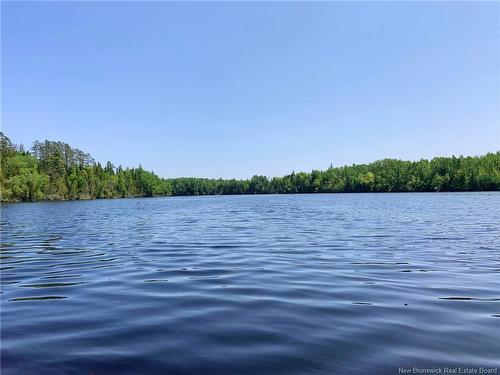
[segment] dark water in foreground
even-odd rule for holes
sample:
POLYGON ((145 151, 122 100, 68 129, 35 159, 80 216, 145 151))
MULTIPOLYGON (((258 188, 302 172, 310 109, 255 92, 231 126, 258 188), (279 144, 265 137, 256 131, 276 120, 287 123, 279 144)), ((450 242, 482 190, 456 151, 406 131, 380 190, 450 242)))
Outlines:
POLYGON ((189 197, 22 204, 2 206, 1 374, 220 373, 346 373, 397 374, 399 367, 463 366, 474 367, 499 367, 500 359, 500 193, 463 193, 455 194, 389 194, 189 197))

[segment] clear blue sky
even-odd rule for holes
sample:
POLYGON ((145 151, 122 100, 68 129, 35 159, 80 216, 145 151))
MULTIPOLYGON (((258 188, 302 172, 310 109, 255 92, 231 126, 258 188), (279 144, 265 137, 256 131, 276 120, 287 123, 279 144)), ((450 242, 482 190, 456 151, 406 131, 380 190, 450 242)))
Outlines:
POLYGON ((415 160, 440 155, 479 154, 500 150, 500 3, 356 3, 276 3, 56 2, 36 3, 2 2, 2 128, 13 141, 30 146, 35 139, 61 140, 91 153, 96 159, 126 166, 142 165, 162 176, 249 177, 255 174, 282 175, 294 170, 324 169, 328 166, 367 162, 387 157, 415 160))

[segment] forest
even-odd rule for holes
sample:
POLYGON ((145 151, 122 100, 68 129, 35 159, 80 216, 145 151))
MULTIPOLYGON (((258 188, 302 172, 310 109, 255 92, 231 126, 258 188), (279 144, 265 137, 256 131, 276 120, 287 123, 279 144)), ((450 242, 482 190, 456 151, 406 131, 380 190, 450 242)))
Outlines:
POLYGON ((109 160, 104 166, 94 160, 90 155, 63 142, 51 141, 35 142, 30 150, 25 150, 23 146, 14 144, 6 135, 0 132, 0 201, 6 202, 53 200, 71 200, 134 197, 245 194, 337 193, 370 192, 439 192, 462 191, 500 191, 500 151, 480 156, 436 157, 431 160, 407 161, 386 159, 367 164, 344 166, 306 172, 292 173, 282 177, 254 176, 249 180, 193 178, 161 178, 151 171, 144 170, 141 166, 134 168, 115 167, 109 160))

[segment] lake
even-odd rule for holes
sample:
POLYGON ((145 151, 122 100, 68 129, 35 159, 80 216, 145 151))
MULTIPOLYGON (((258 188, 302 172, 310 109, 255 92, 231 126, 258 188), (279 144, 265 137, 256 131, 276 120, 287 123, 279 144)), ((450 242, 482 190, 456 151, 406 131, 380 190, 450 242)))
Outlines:
POLYGON ((2 205, 1 220, 1 374, 185 374, 343 373, 398 374, 401 367, 500 367, 500 193, 389 193, 178 197, 12 204, 2 205))

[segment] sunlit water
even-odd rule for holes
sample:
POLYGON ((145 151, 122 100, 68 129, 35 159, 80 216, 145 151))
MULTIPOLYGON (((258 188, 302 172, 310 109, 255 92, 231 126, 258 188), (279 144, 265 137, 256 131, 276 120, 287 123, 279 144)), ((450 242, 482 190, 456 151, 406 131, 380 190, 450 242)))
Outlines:
POLYGON ((219 373, 289 373, 398 373, 398 368, 443 366, 500 367, 500 193, 459 193, 455 194, 360 194, 190 197, 62 202, 3 205, 1 221, 1 364, 2 374, 219 373))

